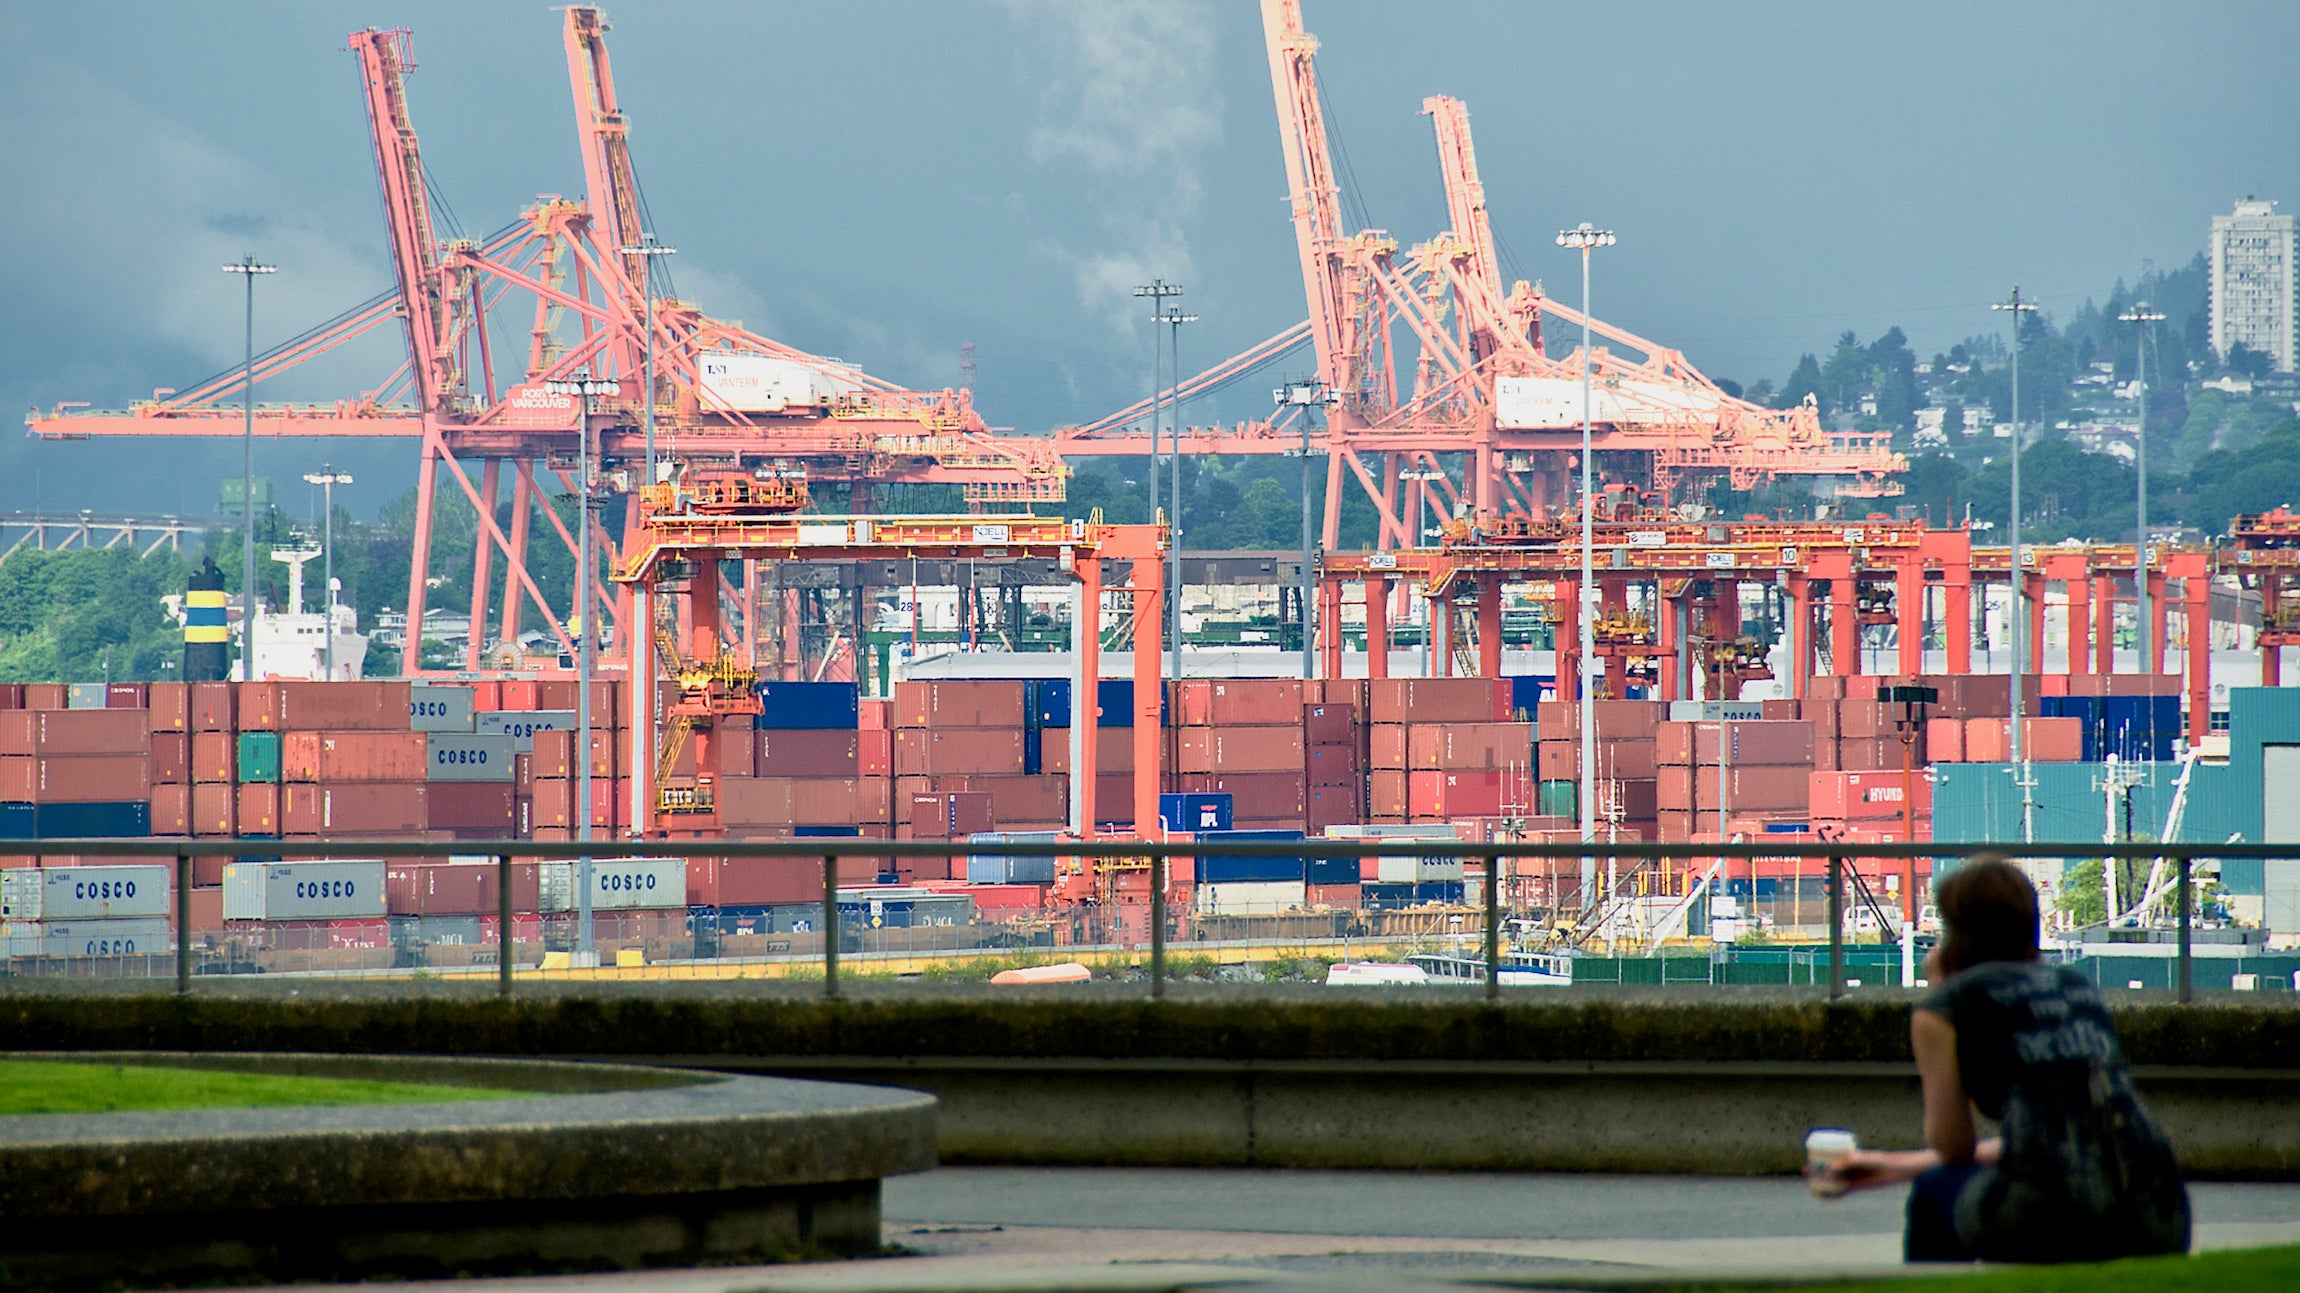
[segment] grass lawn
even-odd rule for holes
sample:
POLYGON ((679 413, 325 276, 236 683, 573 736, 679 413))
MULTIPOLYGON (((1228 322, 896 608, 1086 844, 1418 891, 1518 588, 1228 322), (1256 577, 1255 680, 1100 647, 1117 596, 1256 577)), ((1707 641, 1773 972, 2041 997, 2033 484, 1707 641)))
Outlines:
MULTIPOLYGON (((2242 1250, 2225 1250, 2189 1257, 2134 1259, 2114 1263, 1996 1269, 1977 1273, 1958 1272, 1935 1279, 1897 1279, 1873 1282, 1779 1286, 1780 1293, 1792 1288, 1799 1293, 2218 1293, 2283 1293, 2300 1288, 2300 1246, 2242 1250)), ((1668 1293, 1775 1293, 1776 1286, 1704 1284, 1673 1287, 1668 1293)))
POLYGON ((534 1094, 522 1091, 366 1080, 276 1075, 196 1069, 0 1059, 0 1115, 169 1110, 198 1108, 422 1103, 505 1098, 534 1094))

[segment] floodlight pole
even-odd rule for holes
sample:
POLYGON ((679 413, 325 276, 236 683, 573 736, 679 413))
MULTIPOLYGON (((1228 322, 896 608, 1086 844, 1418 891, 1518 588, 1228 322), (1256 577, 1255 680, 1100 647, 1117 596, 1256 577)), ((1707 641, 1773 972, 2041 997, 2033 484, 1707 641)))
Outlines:
POLYGON ((242 274, 245 285, 243 388, 245 417, 243 443, 243 521, 242 656, 241 682, 254 681, 255 629, 256 625, 254 533, 255 521, 253 483, 253 439, 252 308, 254 276, 275 273, 277 267, 256 262, 251 253, 238 262, 222 265, 223 272, 242 274))
POLYGON ((335 583, 332 572, 332 489, 335 484, 350 484, 354 481, 350 473, 339 471, 328 464, 317 473, 308 473, 303 477, 307 482, 323 486, 323 580, 323 601, 325 624, 325 674, 329 681, 337 681, 337 664, 335 650, 335 583))
MULTIPOLYGON (((2012 313, 2013 331, 2010 364, 2010 406, 2011 434, 2009 523, 2010 629, 2011 647, 2009 753, 2022 803, 2023 843, 2034 841, 2034 804, 2024 754, 2023 676, 2027 663, 2026 581, 2020 539, 2021 500, 2020 487, 2021 432, 2018 377, 2022 315, 2038 308, 2035 304, 2021 300, 2020 289, 2016 284, 2007 302, 1992 303, 1991 309, 2012 313)), ((2036 643, 2041 657, 2042 642, 2036 643)))
MULTIPOLYGON (((1592 250, 1616 243, 1615 234, 1584 222, 1557 235, 1557 245, 1580 251, 1582 275, 1582 322, 1581 375, 1583 411, 1580 500, 1582 517, 1580 552, 1578 703, 1579 751, 1578 818, 1583 843, 1595 841, 1595 789, 1596 775, 1593 671, 1595 647, 1594 624, 1600 602, 1594 584, 1594 527, 1593 415, 1591 389, 1590 277, 1592 250)), ((1587 904, 1589 891, 1594 882, 1595 857, 1585 856, 1582 863, 1583 904, 1587 904)))
MULTIPOLYGON (((575 396, 578 401, 578 550, 573 614, 580 635, 575 647, 578 676, 577 721, 573 754, 577 764, 577 804, 576 839, 588 845, 592 840, 593 779, 591 758, 593 657, 596 628, 592 614, 592 459, 589 421, 593 394, 620 397, 620 384, 613 379, 591 379, 587 370, 577 370, 568 381, 552 380, 544 383, 547 394, 575 396)), ((577 951, 591 955, 594 966, 596 956, 592 914, 593 856, 587 851, 577 859, 577 951)))
POLYGON ((2136 411, 2135 460, 2137 487, 2137 520, 2135 564, 2136 596, 2136 645, 2138 649, 2138 673, 2155 672, 2152 651, 2152 601, 2149 585, 2149 534, 2145 440, 2147 387, 2146 374, 2147 343, 2155 323, 2165 320, 2166 314, 2150 311, 2146 302, 2137 302, 2118 317, 2120 321, 2136 324, 2136 411))

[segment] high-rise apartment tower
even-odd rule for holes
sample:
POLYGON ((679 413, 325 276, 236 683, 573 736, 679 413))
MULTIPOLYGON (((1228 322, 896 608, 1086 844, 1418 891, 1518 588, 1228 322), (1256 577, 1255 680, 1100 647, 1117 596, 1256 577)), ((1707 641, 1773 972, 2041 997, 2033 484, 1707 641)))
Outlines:
POLYGON ((2210 321, 2212 344, 2224 358, 2236 343, 2269 356, 2278 371, 2295 370, 2295 216, 2274 214, 2275 203, 2249 197, 2237 203, 2233 214, 2213 217, 2210 246, 2211 288, 2210 321))

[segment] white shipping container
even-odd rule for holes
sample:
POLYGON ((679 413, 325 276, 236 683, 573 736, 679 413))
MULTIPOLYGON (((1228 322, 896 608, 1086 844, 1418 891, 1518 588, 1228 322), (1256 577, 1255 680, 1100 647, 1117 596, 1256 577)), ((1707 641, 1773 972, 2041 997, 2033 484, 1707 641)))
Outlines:
POLYGON ((474 730, 473 694, 471 688, 459 685, 416 683, 411 686, 410 713, 410 731, 470 733, 474 730))
POLYGON ((108 685, 103 683, 76 683, 67 685, 67 709, 77 710, 107 708, 108 685))
POLYGON ((127 919, 22 922, 0 925, 0 957, 110 957, 172 955, 177 944, 165 918, 131 918, 127 919))
POLYGON ((794 406, 810 409, 821 405, 840 392, 853 386, 796 362, 762 355, 714 352, 699 355, 701 396, 707 406, 746 412, 782 412, 794 406))
MULTIPOLYGON (((591 906, 594 911, 685 907, 687 870, 684 858, 599 858, 592 861, 591 906)), ((571 911, 576 909, 577 861, 543 863, 540 872, 540 906, 547 911, 571 911)))
POLYGON ((329 861, 231 863, 225 867, 223 916, 228 920, 324 920, 386 916, 384 861, 329 861))
POLYGON ((1377 858, 1377 880, 1381 883, 1418 883, 1457 882, 1465 880, 1464 861, 1461 857, 1429 857, 1382 855, 1377 858))
POLYGON ((171 868, 164 865, 123 865, 112 866, 0 870, 0 919, 15 921, 108 919, 142 917, 167 917, 170 910, 171 868))
POLYGON ((1198 910, 1203 915, 1222 916, 1271 915, 1305 908, 1307 902, 1306 885, 1300 881, 1241 881, 1204 884, 1196 887, 1198 910))
POLYGON ((576 727, 577 712, 570 711, 486 711, 476 715, 476 732, 481 735, 499 735, 513 737, 515 753, 531 753, 533 732, 545 730, 570 730, 576 727))
POLYGON ((509 735, 483 735, 467 732, 432 732, 427 737, 426 779, 439 782, 507 782, 513 780, 517 738, 509 735))

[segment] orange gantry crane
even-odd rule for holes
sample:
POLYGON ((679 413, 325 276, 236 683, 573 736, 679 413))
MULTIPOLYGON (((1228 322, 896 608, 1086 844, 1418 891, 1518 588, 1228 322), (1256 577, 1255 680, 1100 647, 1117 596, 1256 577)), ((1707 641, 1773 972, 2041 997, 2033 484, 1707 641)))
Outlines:
MULTIPOLYGON (((1061 500, 1066 470, 1050 443, 992 435, 963 390, 914 391, 713 318, 665 292, 669 276, 654 265, 623 112, 614 89, 600 10, 579 5, 564 10, 563 30, 586 185, 586 201, 546 196, 486 238, 441 235, 410 115, 406 78, 415 68, 409 32, 367 29, 350 35, 370 127, 396 285, 389 291, 255 358, 252 377, 259 383, 395 320, 405 331, 406 357, 376 388, 326 404, 267 404, 256 409, 255 435, 414 438, 421 444, 403 671, 420 672, 421 629, 429 593, 435 492, 443 470, 479 514, 465 668, 488 666, 492 563, 499 554, 508 575, 494 640, 515 652, 525 603, 532 602, 568 654, 575 650, 529 567, 531 520, 538 512, 571 552, 578 538, 545 499, 534 475, 539 464, 572 492, 582 424, 589 424, 595 472, 633 523, 647 444, 642 415, 651 371, 659 447, 696 466, 849 483, 859 512, 878 483, 958 483, 975 507, 1061 500), (620 393, 601 398, 552 393, 550 385, 578 375, 614 381, 620 393), (512 473, 509 527, 496 517, 505 466, 512 473), (526 319, 524 355, 511 356, 504 329, 526 319)), ((32 434, 51 439, 240 435, 242 372, 240 367, 184 390, 163 389, 126 410, 100 411, 70 401, 27 417, 32 434)), ((617 651, 644 639, 628 596, 608 599, 617 651)), ((596 512, 612 500, 602 496, 586 512, 603 553, 616 548, 596 512)))
MULTIPOLYGON (((1166 392, 1092 423, 1056 432, 1064 454, 1144 455, 1148 436, 1135 425, 1157 402, 1209 392, 1310 342, 1327 413, 1307 439, 1327 456, 1324 545, 1337 546, 1343 488, 1354 481, 1380 512, 1379 549, 1416 547, 1426 508, 1492 519, 1518 510, 1537 515, 1571 503, 1583 413, 1580 350, 1555 358, 1544 345, 1544 320, 1579 329, 1584 316, 1522 281, 1505 289, 1464 105, 1454 98, 1429 97, 1422 110, 1433 119, 1451 229, 1406 250, 1384 230, 1346 228, 1313 60, 1319 42, 1303 30, 1299 0, 1262 0, 1264 28, 1309 318, 1166 392)), ((1907 463, 1880 434, 1828 432, 1811 405, 1776 411, 1727 394, 1677 352, 1599 320, 1586 321, 1598 344, 1589 355, 1594 450, 1607 479, 1670 495, 1682 485, 1722 478, 1741 490, 1782 475, 1833 478, 1840 497, 1897 495, 1907 463)), ((1300 453, 1306 409, 1295 407, 1267 421, 1188 429, 1178 438, 1185 454, 1300 453)))

